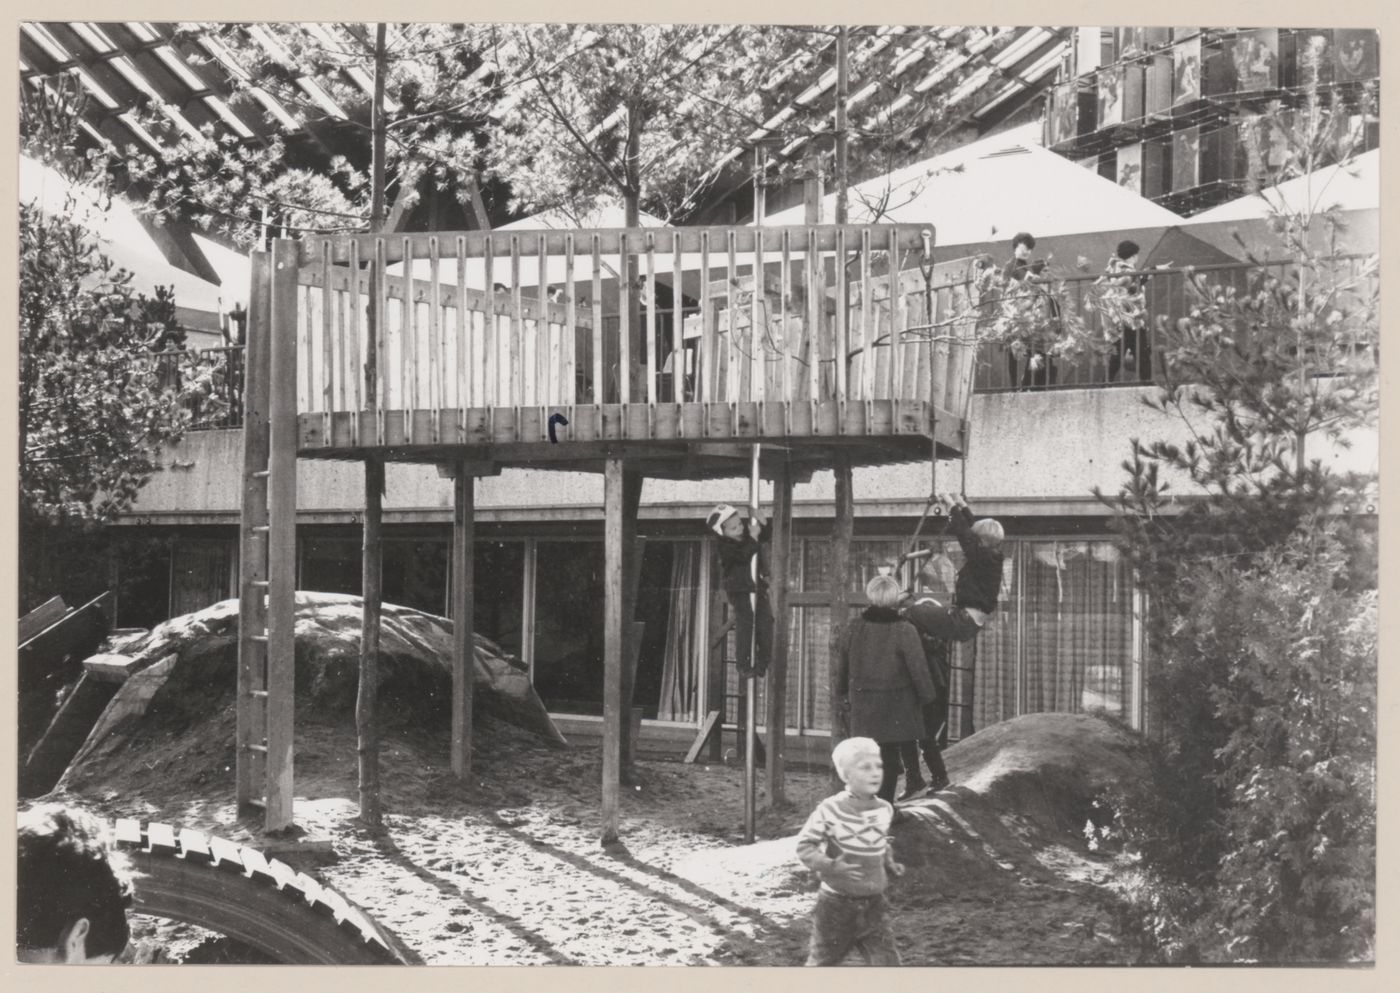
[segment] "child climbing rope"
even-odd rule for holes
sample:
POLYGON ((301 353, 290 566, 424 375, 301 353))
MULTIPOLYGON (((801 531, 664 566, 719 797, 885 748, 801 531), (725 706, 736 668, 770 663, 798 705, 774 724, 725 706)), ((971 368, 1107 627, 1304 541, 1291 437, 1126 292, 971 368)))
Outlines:
POLYGON ((738 647, 737 667, 741 676, 762 678, 766 673, 771 653, 773 619, 767 591, 767 578, 759 545, 770 537, 767 522, 761 515, 746 520, 739 517, 738 510, 727 504, 720 504, 707 516, 706 525, 720 537, 718 543, 721 566, 721 584, 736 618, 738 647))
POLYGON ((904 606, 904 612, 926 638, 957 642, 971 641, 977 635, 997 606, 1002 578, 1004 530, 999 522, 991 518, 976 519, 961 495, 940 494, 938 498, 948 515, 947 531, 957 539, 966 559, 957 573, 951 606, 931 596, 912 597, 904 606))

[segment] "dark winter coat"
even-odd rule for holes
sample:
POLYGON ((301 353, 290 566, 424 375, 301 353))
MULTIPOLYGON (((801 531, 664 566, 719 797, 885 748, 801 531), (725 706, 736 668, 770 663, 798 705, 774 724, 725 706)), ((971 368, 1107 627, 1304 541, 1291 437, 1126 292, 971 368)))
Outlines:
POLYGON ((901 618, 897 611, 871 606, 849 624, 842 639, 835 679, 844 704, 849 708, 851 735, 870 737, 880 742, 914 741, 926 737, 921 705, 934 701, 936 695, 918 633, 912 624, 901 618))
POLYGON ((989 615, 995 611, 998 603, 1002 579, 1004 555, 999 549, 987 549, 972 531, 974 520, 971 510, 964 506, 955 506, 950 513, 946 529, 955 536, 964 554, 965 561, 957 573, 953 604, 962 607, 971 607, 989 615))
POLYGON ((718 538, 718 546, 721 568, 721 588, 730 595, 754 592, 756 587, 752 575, 752 561, 758 555, 758 591, 767 590, 767 576, 760 545, 771 538, 771 525, 765 521, 757 540, 748 533, 748 520, 744 520, 745 530, 740 539, 718 538))

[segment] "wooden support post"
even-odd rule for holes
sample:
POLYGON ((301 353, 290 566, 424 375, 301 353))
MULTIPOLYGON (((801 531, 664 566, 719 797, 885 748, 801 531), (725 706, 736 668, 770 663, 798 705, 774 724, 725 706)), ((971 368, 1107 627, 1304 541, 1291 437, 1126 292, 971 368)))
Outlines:
POLYGON ((646 541, 638 533, 638 514, 644 477, 642 473, 632 470, 623 470, 622 534, 625 545, 623 560, 623 629, 624 637, 622 697, 623 714, 620 776, 623 783, 634 786, 636 777, 636 749, 632 734, 631 712, 642 633, 641 626, 634 624, 642 560, 646 541))
POLYGON ((385 464, 379 457, 368 456, 364 464, 365 500, 362 536, 362 624, 356 716, 360 821, 373 831, 382 828, 382 810, 380 798, 379 745, 377 714, 378 667, 382 605, 382 500, 385 483, 385 464))
POLYGON ((265 829, 270 832, 287 829, 293 822, 293 755, 296 510, 297 410, 297 355, 296 346, 298 245, 294 240, 280 239, 273 242, 270 359, 268 590, 268 625, 267 728, 265 829))
POLYGON ((266 643, 262 641, 267 629, 265 586, 267 575, 267 525, 269 440, 271 280, 269 254, 258 250, 251 254, 251 279, 248 323, 245 344, 245 370, 243 452, 243 499, 240 520, 239 626, 236 722, 236 802, 240 811, 247 805, 263 799, 265 761, 261 750, 266 734, 266 708, 261 695, 266 689, 266 643))
POLYGON ((767 712, 768 746, 766 760, 767 793, 770 809, 786 805, 784 778, 784 752, 789 638, 788 578, 792 529, 792 478, 786 465, 779 465, 773 475, 774 499, 770 570, 770 599, 774 617, 772 648, 767 680, 767 712))
MULTIPOLYGON (((829 630, 830 634, 829 662, 830 668, 830 710, 831 742, 833 746, 850 735, 848 714, 840 705, 840 688, 835 677, 840 648, 848 619, 848 590, 850 547, 853 525, 852 471, 849 456, 838 453, 833 464, 835 479, 835 515, 831 553, 829 630)), ((833 785, 837 785, 838 779, 833 771, 833 785)))
POLYGON ((474 689, 474 515, 475 480, 465 460, 458 460, 454 485, 454 523, 452 553, 453 589, 451 610, 453 622, 451 763, 454 774, 461 780, 470 780, 472 759, 472 712, 474 689))
POLYGON ((607 458, 604 470, 605 548, 604 605, 604 716, 602 764, 601 843, 606 845, 618 842, 621 742, 621 729, 624 719, 622 699, 623 667, 623 577, 624 543, 628 537, 623 531, 624 476, 622 459, 607 458))

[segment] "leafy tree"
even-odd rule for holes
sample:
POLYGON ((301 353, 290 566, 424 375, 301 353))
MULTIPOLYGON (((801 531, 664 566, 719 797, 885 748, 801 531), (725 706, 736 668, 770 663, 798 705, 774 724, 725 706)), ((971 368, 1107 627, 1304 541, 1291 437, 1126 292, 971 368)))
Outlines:
MULTIPOLYGON (((1289 259, 1256 267, 1230 283, 1192 275, 1190 311, 1170 326, 1160 325, 1166 381, 1149 405, 1189 426, 1186 444, 1134 441, 1122 489, 1104 500, 1117 511, 1116 528, 1148 598, 1147 628, 1154 672, 1149 695, 1157 758, 1155 782, 1119 799, 1120 830, 1142 861, 1144 880, 1133 901, 1160 954, 1177 961, 1334 961, 1374 956, 1374 802, 1377 558, 1374 526, 1346 512, 1375 501, 1374 478, 1338 475, 1307 450, 1319 440, 1345 447, 1354 431, 1378 426, 1378 260, 1341 255, 1340 217, 1322 201, 1276 207, 1273 227, 1289 259), (1180 485, 1185 498, 1170 515, 1180 485)), ((1353 108, 1324 102, 1314 88, 1295 115, 1274 107, 1270 130, 1296 152, 1294 165, 1311 170, 1351 152, 1353 108)))
MULTIPOLYGON (((78 197, 69 195, 70 210, 51 216, 32 203, 20 203, 19 300, 19 468, 23 600, 30 603, 60 590, 66 569, 91 572, 91 563, 73 563, 51 554, 56 542, 67 545, 126 509, 157 467, 160 446, 177 440, 191 423, 190 404, 198 398, 210 415, 222 401, 214 387, 217 371, 178 349, 183 342, 169 288, 157 287, 152 298, 133 290, 130 274, 114 266, 100 250, 94 235, 71 215, 81 215, 78 197)), ((103 157, 76 154, 76 94, 64 88, 48 96, 29 96, 23 103, 21 130, 25 151, 55 162, 67 177, 89 187, 87 202, 105 203, 103 157)))

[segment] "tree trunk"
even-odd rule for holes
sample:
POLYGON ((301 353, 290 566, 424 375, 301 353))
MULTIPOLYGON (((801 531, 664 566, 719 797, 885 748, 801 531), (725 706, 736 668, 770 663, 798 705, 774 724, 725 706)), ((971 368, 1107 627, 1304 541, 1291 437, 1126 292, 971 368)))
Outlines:
MULTIPOLYGON (((360 819, 372 831, 383 831, 379 773, 379 735, 377 721, 378 658, 382 597, 382 550, 381 533, 382 499, 385 483, 385 465, 377 457, 369 457, 364 464, 365 504, 362 557, 362 626, 356 713, 360 819)), ((382 22, 376 26, 374 93, 372 112, 372 171, 371 231, 380 232, 385 218, 385 159, 386 125, 383 108, 387 69, 386 27, 382 22)), ((375 267, 370 285, 371 302, 366 324, 366 408, 377 408, 377 308, 375 304, 383 275, 375 267)))

